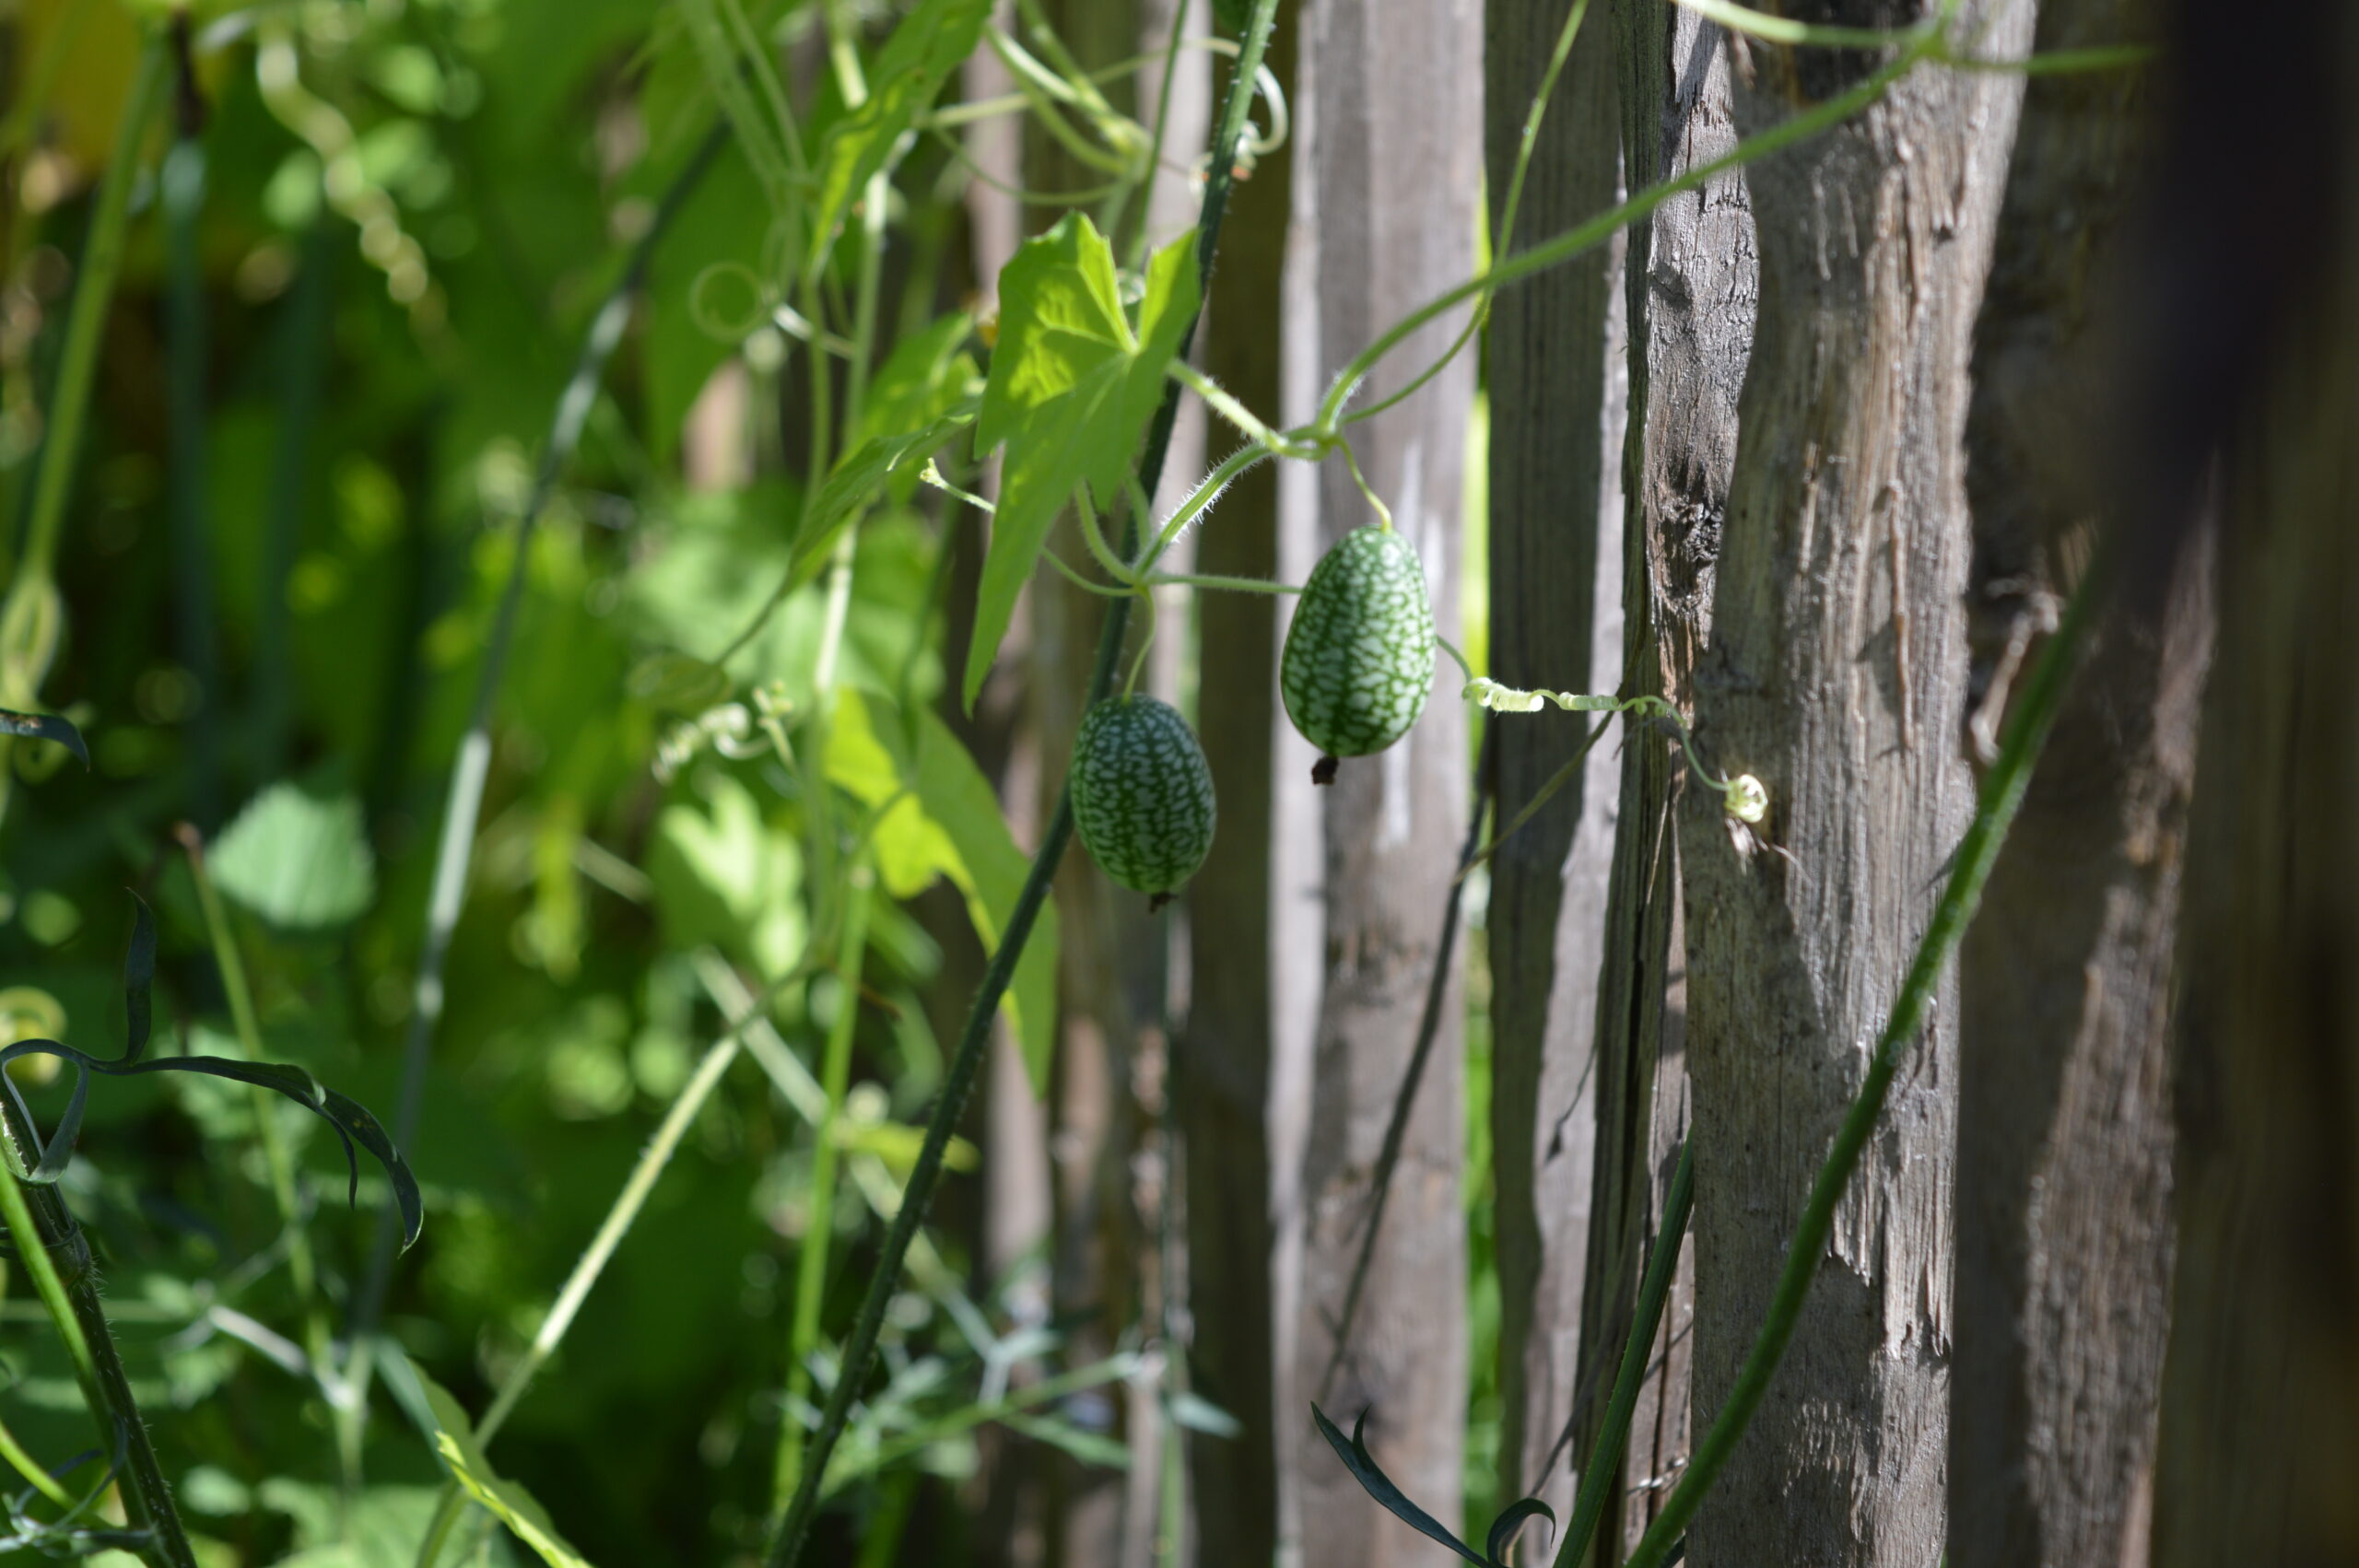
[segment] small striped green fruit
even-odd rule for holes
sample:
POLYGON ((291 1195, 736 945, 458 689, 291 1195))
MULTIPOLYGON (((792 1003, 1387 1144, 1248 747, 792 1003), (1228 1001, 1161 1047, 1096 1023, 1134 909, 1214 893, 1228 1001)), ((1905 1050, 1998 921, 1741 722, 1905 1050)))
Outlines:
POLYGON ((1433 684, 1437 640, 1422 563, 1405 538, 1392 530, 1364 526, 1346 534, 1320 560, 1301 595, 1287 634, 1282 660, 1281 690, 1287 712, 1297 731, 1325 755, 1313 778, 1323 784, 1332 778, 1334 758, 1370 755, 1384 750, 1405 735, 1420 717, 1433 684))
POLYGON ((1187 881, 1203 863, 1213 841, 1216 818, 1215 790, 1206 759, 1192 729, 1175 708, 1148 696, 1102 699, 1086 713, 1076 735, 1069 779, 1078 835, 1095 860, 1115 882, 1156 896, 1158 904, 1187 881))

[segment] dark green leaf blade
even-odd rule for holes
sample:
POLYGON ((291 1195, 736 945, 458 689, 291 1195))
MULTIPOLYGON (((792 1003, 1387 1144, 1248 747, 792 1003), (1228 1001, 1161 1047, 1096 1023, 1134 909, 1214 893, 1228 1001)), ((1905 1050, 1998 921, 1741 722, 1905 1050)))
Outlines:
POLYGON ((1459 1556, 1484 1568, 1493 1568, 1490 1563, 1406 1496, 1375 1462, 1361 1440, 1367 1414, 1363 1412, 1348 1439, 1314 1402, 1312 1409, 1316 1426, 1362 1487, 1388 1511, 1430 1539, 1448 1547, 1459 1556))
POLYGON ((64 746, 81 761, 87 770, 92 764, 86 742, 75 725, 61 716, 30 714, 0 709, 0 732, 18 737, 46 740, 64 746))
POLYGON ((1545 1518, 1553 1531, 1557 1522, 1552 1509, 1538 1498, 1526 1498, 1510 1505, 1496 1518, 1487 1536, 1486 1551, 1492 1568, 1508 1568, 1506 1553, 1513 1545, 1525 1524, 1534 1516, 1545 1518))

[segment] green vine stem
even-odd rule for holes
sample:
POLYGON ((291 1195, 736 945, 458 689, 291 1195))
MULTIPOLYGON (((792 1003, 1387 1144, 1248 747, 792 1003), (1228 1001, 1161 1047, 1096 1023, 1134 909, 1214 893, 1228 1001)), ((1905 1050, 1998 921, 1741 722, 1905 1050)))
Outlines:
POLYGON ((123 1502, 128 1518, 147 1538, 138 1554, 153 1568, 197 1568, 194 1558, 112 1339, 100 1298, 89 1247, 56 1185, 29 1183, 24 1176, 40 1162, 39 1139, 18 1110, 12 1090, 0 1095, 0 1208, 17 1254, 65 1344, 88 1406, 100 1429, 101 1452, 121 1455, 123 1502))
POLYGON ((1684 1141, 1666 1196, 1661 1225, 1641 1282, 1631 1328, 1597 1441, 1584 1467, 1572 1517, 1554 1560, 1553 1568, 1579 1568, 1614 1489, 1637 1403, 1659 1329, 1693 1208, 1693 1139, 1684 1141))
POLYGON ((2101 568, 2093 568, 2074 595, 2027 681, 2005 731, 1997 759, 1982 781, 1977 813, 1956 851, 1954 865, 1869 1060, 1867 1073, 1813 1183, 1762 1328, 1721 1410, 1697 1445, 1687 1471, 1628 1560, 1628 1568, 1661 1568, 1756 1412, 1799 1322, 1803 1305, 1831 1235, 1837 1208, 1879 1117, 1900 1063, 1918 1033, 1940 978, 1971 919, 2059 708, 2093 604, 2101 591, 2101 568))
MULTIPOLYGON (((359 1454, 358 1418, 332 1359, 329 1321, 318 1290, 316 1263, 308 1233, 293 1160, 278 1118, 276 1098, 260 1084, 248 1086, 271 1192, 287 1236, 289 1277, 304 1317, 306 1358, 313 1377, 335 1413, 340 1458, 347 1481, 358 1480, 359 1454)), ((237 1037, 248 1059, 266 1060, 246 969, 228 914, 207 866, 203 840, 194 825, 182 824, 178 829, 237 1037)))
POLYGON ((1442 293, 1390 327, 1350 361, 1332 382, 1312 428, 1317 435, 1332 437, 1341 426, 1346 405, 1377 365, 1398 345, 1429 322, 1461 304, 1561 264, 1607 240, 1618 229, 1651 213, 1678 195, 1700 188, 1717 177, 1839 124, 1876 101, 1910 70, 1941 50, 1940 33, 1930 24, 1894 59, 1845 91, 1743 141, 1723 156, 1635 194, 1625 202, 1530 250, 1496 261, 1490 268, 1442 293))
MULTIPOLYGON (((607 362, 628 322, 632 299, 654 250, 693 189, 729 141, 725 124, 712 130, 673 180, 653 217, 590 325, 574 371, 558 400, 540 464, 513 542, 513 558, 479 670, 468 723, 451 775, 422 937, 394 1122, 394 1142, 404 1148, 413 1143, 423 1104, 425 1073, 444 1000, 444 967, 466 888, 477 821, 491 759, 490 725, 530 571, 531 548, 538 522, 578 443, 607 362)), ((354 1305, 351 1398, 365 1403, 371 1341, 382 1309, 395 1256, 395 1233, 389 1210, 380 1215, 367 1280, 354 1305)))
MULTIPOLYGON (((854 867, 838 956, 839 1001, 826 1038, 822 1067, 823 1113, 815 1131, 805 1228, 798 1261, 787 1371, 788 1409, 807 1397, 810 1379, 809 1361, 820 1340, 820 1319, 834 1221, 839 1127, 848 1089, 854 1030, 860 1009, 860 989, 873 879, 865 867, 854 867)), ((803 1431, 791 1413, 781 1422, 775 1483, 778 1508, 781 1510, 800 1481, 804 1457, 803 1431)))
MULTIPOLYGON (((1074 820, 1069 789, 1061 795, 958 1038, 921 1150, 870 1281, 793 1495, 766 1561, 770 1568, 792 1568, 800 1562, 819 1504, 823 1477, 876 1357, 886 1310, 940 1178, 947 1149, 987 1052, 994 1017, 1071 837, 1074 820)), ((1236 150, 1242 140, 1262 58, 1273 29, 1277 0, 1255 0, 1213 144, 1213 163, 1200 215, 1197 259, 1199 279, 1208 278, 1233 181, 1236 150)), ((1129 599, 1109 601, 1088 691, 1089 701, 1100 700, 1109 692, 1128 626, 1129 599)), ((1141 486, 1151 495, 1160 478, 1178 411, 1178 388, 1168 389, 1151 427, 1138 469, 1141 486)), ((1177 357, 1186 357, 1197 324, 1192 319, 1180 340, 1177 357)), ((1126 533, 1138 532, 1134 512, 1126 533)))

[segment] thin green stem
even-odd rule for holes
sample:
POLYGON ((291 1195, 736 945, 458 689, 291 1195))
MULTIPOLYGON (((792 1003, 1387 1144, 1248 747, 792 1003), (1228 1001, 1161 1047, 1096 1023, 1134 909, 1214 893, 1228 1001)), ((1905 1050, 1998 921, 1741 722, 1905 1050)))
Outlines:
POLYGON ((1273 454, 1307 457, 1318 455, 1316 447, 1299 447, 1262 421, 1232 394, 1203 372, 1184 361, 1175 360, 1168 373, 1201 398, 1250 441, 1269 450, 1273 454))
POLYGON ((1983 780, 1977 813, 1956 852, 1953 869, 1869 1061, 1866 1074, 1816 1177, 1787 1255, 1764 1323, 1722 1408, 1697 1445, 1688 1469, 1628 1560, 1629 1568, 1661 1568, 1755 1415, 1793 1334, 1832 1231, 1836 1209, 1872 1135, 1900 1063, 1917 1036, 1942 974, 1971 919, 2059 709, 2101 580, 2102 567, 2093 569, 2073 598, 2027 681, 2005 731, 1997 759, 1983 780))
MULTIPOLYGON (((838 1010, 827 1036, 821 1072, 825 1108, 816 1131, 804 1237, 798 1260, 794 1310, 788 1353, 787 1400, 790 1410, 807 1397, 810 1379, 809 1362, 819 1342, 821 1311, 834 1224, 838 1129, 848 1088, 854 1028, 858 1016, 870 893, 868 876, 855 868, 836 970, 839 986, 838 1010)), ((781 1422, 774 1507, 781 1512, 799 1481, 804 1454, 804 1433, 791 1415, 781 1422)))
POLYGON ((839 1490, 848 1482, 964 1433, 1088 1389, 1119 1380, 1126 1375, 1133 1359, 1127 1352, 1034 1383, 988 1403, 968 1405, 882 1444, 858 1465, 841 1467, 828 1480, 827 1491, 839 1490))
POLYGON ((1085 485, 1075 487, 1074 499, 1086 548, 1100 567, 1127 592, 1137 586, 1138 573, 1124 564, 1107 540, 1095 506, 1085 485))
POLYGON ((37 1462, 4 1423, 0 1423, 0 1455, 23 1479, 44 1497, 62 1507, 71 1509, 75 1504, 76 1499, 60 1482, 37 1462))
MULTIPOLYGON (((1161 62, 1156 109, 1145 158, 1142 164, 1141 183, 1150 183, 1161 163, 1173 104, 1178 64, 1184 41, 1184 27, 1191 8, 1184 4, 1173 6, 1170 27, 1161 62)), ((1142 204, 1136 230, 1129 246, 1122 245, 1120 229, 1135 187, 1126 185, 1115 199, 1103 228, 1118 252, 1127 256, 1133 271, 1144 271, 1147 261, 1148 204, 1142 204)))
POLYGON ((1042 127, 1081 165, 1112 176, 1117 181, 1129 180, 1133 174, 1130 160, 1095 146, 1067 121, 1059 106, 1060 100, 1083 107, 1068 83, 1043 65, 1003 30, 993 25, 987 29, 987 41, 1007 66, 1012 79, 1029 100, 1042 127))
MULTIPOLYGON (((800 1562, 820 1501, 821 1480, 875 1360, 884 1317, 942 1173, 948 1147, 985 1058, 999 1007, 1072 835, 1074 819, 1069 788, 1061 794, 950 1058, 940 1096, 861 1307, 793 1497, 766 1561, 769 1568, 792 1568, 800 1562)), ((1234 159, 1250 108, 1256 77, 1273 27, 1277 0, 1255 0, 1213 145, 1213 162, 1198 227, 1198 276, 1206 286, 1233 181, 1234 159)), ((1127 629, 1129 601, 1117 599, 1109 605, 1087 696, 1093 703, 1109 694, 1127 629)), ((1142 487, 1153 494, 1168 453, 1179 405, 1176 392, 1167 394, 1153 421, 1138 469, 1142 487)), ((1197 324, 1191 320, 1179 345, 1180 357, 1187 355, 1197 324)), ((1137 532, 1135 514, 1126 532, 1137 532)))
POLYGON ((1304 591, 1302 586, 1264 579, 1214 574, 1171 574, 1156 573, 1145 579, 1149 587, 1180 586, 1223 591, 1280 595, 1298 594, 1304 591))
MULTIPOLYGON (((532 542, 543 513, 577 445, 606 364, 631 317, 630 302, 657 244, 696 185, 730 139, 726 123, 714 127, 674 180, 619 277, 591 322, 574 371, 557 403, 531 496, 517 528, 511 568, 479 667, 468 722, 451 776, 424 924, 394 1124, 396 1145, 412 1146, 422 1108, 426 1070, 444 1000, 444 971, 452 937, 464 902, 491 751, 490 725, 529 575, 532 542)), ((390 1204, 380 1215, 369 1274, 353 1307, 351 1388, 355 1403, 366 1402, 370 1346, 391 1279, 396 1236, 390 1204)))
POLYGON ((1816 25, 1766 13, 1725 0, 1672 0, 1676 5, 1733 31, 1775 43, 1853 50, 1871 50, 1914 44, 1919 41, 1922 29, 1883 29, 1816 25))
POLYGON ((1044 547, 1041 556, 1057 572, 1076 588, 1099 596, 1110 598, 1125 598, 1133 596, 1137 591, 1132 588, 1112 586, 1093 579, 1067 562, 1053 548, 1044 547))
POLYGON ((25 553, 12 586, 51 577, 60 530, 96 375, 98 355, 123 254, 129 204, 147 126, 163 100, 168 51, 164 29, 152 29, 119 121, 110 160, 98 191, 61 351, 60 366, 46 417, 40 472, 25 531, 25 553))
MULTIPOLYGON (((334 1368, 325 1305, 319 1294, 316 1265, 304 1219, 295 1168, 277 1114, 278 1097, 259 1086, 250 1086, 257 1133, 275 1204, 287 1233, 289 1276, 304 1319, 306 1355, 313 1376, 336 1414, 340 1456, 347 1480, 358 1479, 359 1433, 357 1422, 344 1419, 350 1407, 334 1368)), ((203 841, 193 825, 182 825, 180 834, 235 1031, 247 1059, 266 1060, 246 968, 226 909, 208 870, 203 841)))
POLYGON ((1496 261, 1483 273, 1443 292, 1383 332, 1340 371, 1323 400, 1313 430, 1331 437, 1339 427, 1346 405, 1378 364, 1423 326, 1469 299, 1520 281, 1572 260, 1682 193, 1700 188, 1724 173, 1793 145, 1845 121, 1879 99, 1895 82, 1939 48, 1939 33, 1927 31, 1899 55, 1845 91, 1740 143, 1727 154, 1637 193, 1621 205, 1531 249, 1496 261))
POLYGON ((121 1456, 123 1502, 128 1519, 147 1537, 138 1554, 154 1568, 195 1568, 195 1561, 108 1326, 88 1244, 55 1185, 29 1183, 24 1176, 38 1164, 39 1143, 29 1122, 18 1116, 12 1090, 0 1088, 0 1210, 15 1248, 65 1345, 106 1454, 121 1456), (58 1267, 61 1258, 72 1268, 70 1280, 58 1267))
MULTIPOLYGON (((1498 230, 1491 239, 1490 252, 1495 259, 1511 250, 1517 216, 1538 135, 1550 99, 1585 18, 1589 0, 1574 0, 1527 112, 1503 205, 1498 230)), ((1374 417, 1409 398, 1442 371, 1486 325, 1493 295, 1486 290, 1473 313, 1448 349, 1425 369, 1397 391, 1369 405, 1354 411, 1345 423, 1356 423, 1374 417)))
POLYGON ((1585 1464, 1571 1521, 1554 1558, 1554 1568, 1579 1568, 1614 1491, 1637 1402, 1651 1356, 1693 1208, 1693 1139, 1684 1142, 1666 1196, 1661 1229, 1641 1282, 1631 1327, 1601 1430, 1585 1464))
POLYGON ((1231 483, 1244 472, 1274 455, 1270 448, 1250 444, 1232 452, 1203 479, 1162 526, 1149 549, 1130 570, 1133 578, 1151 572, 1156 561, 1172 546, 1188 524, 1216 502, 1231 483))
MULTIPOLYGON (((631 1228, 686 1133, 738 1053, 746 1032, 760 1021, 778 988, 800 974, 800 970, 765 989, 708 1048, 638 1159, 610 1209, 561 1289, 525 1352, 509 1371, 475 1433, 478 1446, 486 1450, 564 1338, 579 1311, 631 1228)), ((464 1495, 455 1480, 447 1480, 416 1561, 417 1568, 433 1568, 464 1507, 464 1495)))

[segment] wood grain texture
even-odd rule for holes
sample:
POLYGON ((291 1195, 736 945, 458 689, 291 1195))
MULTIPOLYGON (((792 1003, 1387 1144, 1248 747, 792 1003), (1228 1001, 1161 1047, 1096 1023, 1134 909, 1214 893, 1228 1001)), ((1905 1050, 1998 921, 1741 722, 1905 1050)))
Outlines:
MULTIPOLYGON (((1691 670, 1709 621, 1710 588, 1736 449, 1737 405, 1750 348, 1758 278, 1748 200, 1742 176, 1730 175, 1662 207, 1628 236, 1629 431, 1624 452, 1625 687, 1692 706, 1691 670)), ((1659 1233, 1664 1191, 1689 1119, 1684 1060, 1684 995, 1671 757, 1665 738, 1650 731, 1625 744, 1612 908, 1599 985, 1597 1212, 1590 1252, 1591 1291, 1585 1304, 1574 1464, 1585 1463, 1624 1347, 1640 1276, 1659 1233)), ((1720 29, 1660 0, 1618 0, 1614 11, 1625 162, 1634 186, 1655 183, 1723 154, 1735 139, 1720 29)), ((1693 1262, 1683 1263, 1665 1307, 1659 1358, 1643 1387, 1617 1488, 1625 1497, 1617 1528, 1605 1530, 1598 1561, 1613 1562, 1645 1529, 1665 1478, 1674 1476, 1688 1456, 1693 1262)))
MULTIPOLYGON (((1594 1153, 1593 1058, 1597 977, 1614 834, 1615 762, 1600 745, 1577 778, 1492 859, 1487 929, 1492 992, 1492 1129, 1500 1312, 1496 1375, 1504 1408, 1498 1499, 1537 1495, 1566 1515, 1573 1494, 1570 1468, 1548 1465, 1573 1399, 1594 1153)), ((1618 678, 1619 630, 1597 613, 1602 534, 1619 535, 1620 363, 1611 301, 1618 258, 1603 249, 1505 292, 1494 303, 1486 343, 1490 421, 1488 453, 1489 673, 1511 685, 1583 691, 1611 689, 1618 678)), ((1603 4, 1592 4, 1556 84, 1532 149, 1510 252, 1569 228, 1614 204, 1619 163, 1612 27, 1603 4)), ((1529 111, 1569 7, 1567 0, 1493 0, 1485 8, 1486 168, 1496 236, 1529 111)), ((1587 721, 1554 710, 1495 720, 1493 788, 1498 822, 1512 820, 1579 749, 1587 721)))
MULTIPOLYGON (((1962 450, 1971 341, 2022 85, 2010 77, 1919 69, 1857 120, 1746 170, 1760 244, 1760 298, 1710 631, 1696 680, 1698 744, 1716 768, 1759 777, 1772 802, 1761 833, 1794 857, 1743 852, 1712 790, 1685 792, 1682 841, 1689 962, 1688 1057, 1697 1137, 1696 1405, 1717 1410, 1756 1335, 1808 1188, 1857 1084, 1971 810, 1971 781, 1958 738, 1967 680, 1962 592, 1969 552, 1962 450)), ((1954 979, 1947 981, 1836 1219, 1834 1238, 1775 1382, 1691 1531, 1689 1559, 1702 1568, 1775 1562, 1924 1568, 1944 1547, 1957 1022, 1954 979)), ((1732 54, 1737 124, 1756 130, 1844 88, 1869 67, 1861 55, 1749 45, 1732 54)), ((1994 56, 2020 53, 2030 40, 2029 5, 1997 0, 1962 6, 1954 25, 1994 56)), ((1910 23, 1931 6, 1796 6, 1809 19, 1910 23)))
MULTIPOLYGON (((1305 354, 1320 380, 1415 306, 1471 274, 1481 153, 1481 27, 1474 0, 1309 0, 1299 12, 1293 252, 1310 307, 1291 316, 1288 352, 1305 354)), ((1413 1046, 1465 818, 1468 720, 1438 669, 1436 696, 1409 738, 1379 755, 1345 762, 1320 802, 1324 938, 1301 1193, 1305 1246, 1298 1320, 1304 1384, 1325 1369, 1368 1208, 1369 1178, 1413 1046)), ((1368 1409, 1369 1445, 1399 1484, 1449 1515, 1458 1511, 1467 1367, 1461 987, 1452 976, 1433 1054, 1410 1123, 1353 1338, 1331 1396, 1343 1421, 1368 1409)), ((1438 626, 1456 638, 1460 508, 1474 365, 1462 356, 1409 403, 1351 430, 1362 469, 1425 562, 1438 626)), ((1431 1562, 1431 1548, 1370 1501, 1309 1425, 1309 1387, 1297 1386, 1283 1413, 1300 1457, 1300 1561, 1308 1568, 1382 1568, 1431 1562)), ((1321 465, 1315 494, 1315 534, 1325 544, 1373 518, 1339 457, 1321 465)), ((1437 322, 1403 345, 1362 395, 1370 399, 1403 383, 1448 346, 1463 317, 1437 322)))
MULTIPOLYGON (((1960 954, 1961 1048, 1949 1561, 1957 1568, 2142 1562, 2148 1533, 2156 1403, 2168 1323, 2173 1135, 2167 1082, 2171 967, 2201 685, 2210 649, 2209 551, 2189 550, 2161 612, 2114 614, 2083 662, 1960 954)), ((2118 358, 2119 240, 2149 130, 2144 74, 2040 77, 2028 86, 1978 334, 1966 447, 1976 536, 1968 599, 1978 696, 1968 738, 1978 751, 1993 735, 2013 676, 2071 589, 2097 527, 2111 524, 2105 415, 2118 358)), ((2043 0, 2036 46, 2043 52, 2153 36, 2155 19, 2146 0, 2043 0)))

